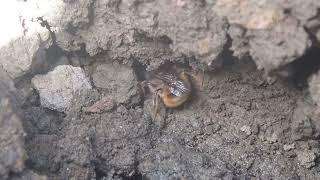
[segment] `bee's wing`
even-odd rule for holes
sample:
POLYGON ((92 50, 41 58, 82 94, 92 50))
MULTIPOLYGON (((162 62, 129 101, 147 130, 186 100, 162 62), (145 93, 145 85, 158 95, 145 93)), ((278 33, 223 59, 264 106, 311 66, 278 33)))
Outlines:
POLYGON ((183 81, 178 78, 174 74, 168 73, 164 74, 158 74, 157 77, 162 80, 166 82, 168 84, 170 93, 171 93, 176 96, 182 96, 190 91, 189 89, 183 81))

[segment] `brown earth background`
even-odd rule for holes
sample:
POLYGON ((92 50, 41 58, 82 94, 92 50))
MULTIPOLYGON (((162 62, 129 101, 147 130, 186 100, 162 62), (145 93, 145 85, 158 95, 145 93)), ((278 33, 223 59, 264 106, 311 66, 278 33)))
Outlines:
POLYGON ((267 179, 320 179, 320 71, 320 0, 314 0, 106 0, 18 0, 20 35, 0 47, 0 179, 24 180, 53 179, 96 179, 100 180, 129 179, 267 179), (182 64, 195 70, 204 72, 204 90, 195 91, 189 101, 178 109, 161 108, 157 117, 153 121, 150 116, 150 99, 141 95, 138 85, 142 72, 155 70, 165 64, 182 64))

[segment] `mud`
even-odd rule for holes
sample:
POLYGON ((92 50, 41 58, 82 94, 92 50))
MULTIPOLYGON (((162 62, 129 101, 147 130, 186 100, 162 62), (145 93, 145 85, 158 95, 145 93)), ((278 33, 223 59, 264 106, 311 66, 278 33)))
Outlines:
MULTIPOLYGON (((319 11, 320 5, 317 0, 305 2, 297 0, 288 2, 264 1, 258 4, 251 0, 231 3, 227 0, 199 1, 176 0, 154 1, 105 1, 101 0, 81 1, 47 1, 53 12, 47 13, 40 10, 45 7, 39 0, 21 2, 24 7, 38 7, 32 17, 38 21, 31 21, 30 16, 21 15, 25 22, 39 23, 46 31, 45 41, 39 41, 39 33, 23 38, 24 45, 30 43, 27 54, 21 53, 21 47, 14 49, 15 43, 0 49, 1 54, 8 54, 0 59, 0 179, 96 179, 100 180, 119 179, 319 179, 320 134, 319 77, 319 34, 320 30, 319 11), (143 81, 145 72, 157 69, 163 65, 182 65, 197 71, 204 72, 203 87, 193 89, 191 97, 183 106, 173 109, 165 108, 162 103, 155 119, 151 118, 153 100, 141 92, 138 82, 143 81), (92 87, 72 92, 73 84, 56 92, 69 95, 68 106, 63 112, 41 106, 41 94, 31 82, 34 77, 41 76, 44 82, 50 82, 45 77, 61 65, 70 65, 81 68, 92 87), (26 63, 18 63, 21 56, 26 63)), ((60 85, 66 82, 62 72, 59 76, 49 77, 60 85)), ((40 88, 48 91, 49 85, 40 88)), ((30 27, 24 26, 24 30, 28 31, 30 27)))
MULTIPOLYGON (((252 61, 235 62, 224 67, 218 72, 205 73, 204 90, 195 93, 187 104, 180 108, 172 110, 162 108, 156 119, 152 120, 150 116, 151 103, 147 100, 144 104, 129 106, 119 103, 113 111, 99 114, 84 112, 83 108, 90 105, 99 100, 103 91, 84 92, 75 99, 73 109, 67 114, 61 114, 39 107, 39 102, 26 105, 24 111, 30 114, 24 127, 28 135, 26 139, 26 148, 29 158, 27 162, 30 168, 53 179, 73 178, 80 179, 109 179, 142 177, 148 179, 174 179, 183 177, 189 179, 233 178, 288 179, 308 176, 312 179, 318 177, 316 162, 319 148, 316 119, 311 119, 307 117, 314 106, 305 104, 304 93, 292 87, 294 84, 287 81, 279 81, 272 85, 267 84, 263 78, 263 73, 258 71, 252 61), (290 149, 285 146, 294 144, 290 149)), ((99 66, 100 73, 103 67, 109 70, 109 66, 99 66)), ((105 78, 100 76, 101 82, 105 78)))

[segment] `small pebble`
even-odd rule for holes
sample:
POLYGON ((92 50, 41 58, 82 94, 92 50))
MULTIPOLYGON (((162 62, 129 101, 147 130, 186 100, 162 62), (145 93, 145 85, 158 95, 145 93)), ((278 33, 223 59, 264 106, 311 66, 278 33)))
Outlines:
POLYGON ((101 113, 109 111, 114 108, 114 102, 112 97, 110 96, 105 96, 107 97, 103 97, 99 100, 95 102, 92 106, 88 107, 87 106, 84 110, 85 112, 94 113, 101 113))
POLYGON ((247 134, 245 135, 249 135, 247 136, 251 135, 252 132, 250 126, 245 125, 241 127, 240 130, 245 133, 247 134))
POLYGON ((303 151, 298 151, 297 154, 297 159, 298 157, 299 164, 308 169, 313 168, 311 167, 315 166, 315 161, 316 157, 315 153, 310 150, 307 150, 303 151))
POLYGON ((285 144, 283 147, 284 151, 289 151, 295 149, 295 144, 294 143, 292 144, 285 144))

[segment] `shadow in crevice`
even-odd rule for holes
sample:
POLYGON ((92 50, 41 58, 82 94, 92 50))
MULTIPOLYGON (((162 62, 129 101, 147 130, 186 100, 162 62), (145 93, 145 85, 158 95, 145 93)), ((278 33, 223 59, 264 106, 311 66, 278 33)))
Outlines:
POLYGON ((303 56, 295 61, 288 65, 287 64, 288 69, 291 73, 290 79, 292 80, 296 88, 301 90, 307 87, 308 87, 308 78, 313 74, 320 70, 320 48, 314 47, 313 47, 303 56))
POLYGON ((225 45, 224 46, 223 50, 221 54, 221 58, 223 59, 222 63, 222 67, 228 67, 234 65, 237 58, 233 56, 233 51, 231 49, 232 44, 232 40, 230 36, 228 34, 227 36, 227 41, 225 45))
POLYGON ((135 61, 134 59, 133 64, 132 66, 138 81, 142 81, 146 80, 146 74, 147 72, 146 67, 147 69, 146 65, 144 65, 136 60, 135 61))
POLYGON ((54 45, 48 48, 49 49, 40 48, 33 54, 33 58, 31 66, 29 70, 23 76, 17 77, 14 81, 16 88, 21 88, 30 83, 34 75, 39 74, 44 74, 54 67, 59 58, 64 55, 63 51, 57 46, 54 45))

